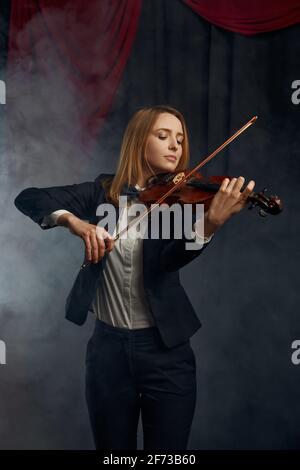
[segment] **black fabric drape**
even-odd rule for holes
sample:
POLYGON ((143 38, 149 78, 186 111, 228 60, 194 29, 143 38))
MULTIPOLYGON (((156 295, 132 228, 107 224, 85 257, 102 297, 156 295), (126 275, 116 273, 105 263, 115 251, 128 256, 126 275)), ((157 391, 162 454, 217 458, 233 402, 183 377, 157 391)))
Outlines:
POLYGON ((6 64, 7 56, 8 42, 8 38, 10 10, 10 0, 2 0, 0 6, 0 33, 1 31, 0 38, 0 69, 1 75, 0 80, 3 77, 6 64))

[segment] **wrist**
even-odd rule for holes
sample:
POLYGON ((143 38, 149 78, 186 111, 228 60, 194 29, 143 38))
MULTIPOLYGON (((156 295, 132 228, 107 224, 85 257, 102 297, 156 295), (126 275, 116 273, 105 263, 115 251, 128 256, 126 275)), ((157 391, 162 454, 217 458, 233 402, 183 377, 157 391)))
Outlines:
POLYGON ((209 237, 215 233, 221 225, 220 223, 219 223, 215 220, 213 218, 209 212, 210 211, 207 211, 204 216, 204 235, 205 237, 209 237))
POLYGON ((67 227, 65 228, 69 228, 70 222, 73 220, 77 219, 77 218, 74 214, 70 213, 65 213, 61 215, 60 215, 57 220, 57 225, 67 227))

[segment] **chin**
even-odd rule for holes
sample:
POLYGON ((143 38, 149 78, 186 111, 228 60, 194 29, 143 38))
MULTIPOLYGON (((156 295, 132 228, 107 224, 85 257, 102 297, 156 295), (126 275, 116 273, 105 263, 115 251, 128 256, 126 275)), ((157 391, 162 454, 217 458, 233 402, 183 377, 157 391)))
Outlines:
POLYGON ((166 162, 168 163, 164 163, 158 170, 157 173, 168 172, 174 172, 176 169, 178 165, 171 162, 166 162))

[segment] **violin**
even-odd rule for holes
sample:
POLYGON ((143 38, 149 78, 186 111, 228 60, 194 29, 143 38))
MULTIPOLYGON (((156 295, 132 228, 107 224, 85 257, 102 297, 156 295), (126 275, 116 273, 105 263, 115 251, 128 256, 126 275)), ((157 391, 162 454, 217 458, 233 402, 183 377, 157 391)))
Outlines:
MULTIPOLYGON (((176 203, 182 204, 192 204, 193 208, 197 204, 203 204, 205 212, 209 207, 215 194, 219 189, 224 178, 233 178, 228 176, 213 176, 205 177, 199 172, 194 172, 192 177, 184 181, 191 170, 188 169, 170 173, 160 173, 149 178, 147 182, 146 188, 139 193, 139 200, 146 205, 149 205, 163 202, 169 205, 176 203), (177 184, 183 180, 184 184, 177 184), (168 193, 168 197, 163 197, 168 193)), ((259 215, 264 217, 268 214, 277 215, 282 211, 282 203, 277 195, 266 195, 267 190, 266 188, 257 193, 253 191, 248 197, 246 202, 252 203, 247 209, 252 209, 260 206, 259 215)))

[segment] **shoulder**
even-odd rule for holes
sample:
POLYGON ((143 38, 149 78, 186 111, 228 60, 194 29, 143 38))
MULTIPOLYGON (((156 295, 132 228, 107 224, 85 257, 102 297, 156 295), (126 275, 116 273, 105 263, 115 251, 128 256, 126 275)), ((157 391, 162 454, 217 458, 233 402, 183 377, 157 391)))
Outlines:
POLYGON ((96 178, 94 182, 94 186, 96 191, 97 197, 96 195, 97 200, 100 194, 105 195, 105 198, 107 198, 107 193, 109 189, 115 174, 111 174, 101 173, 96 178))
POLYGON ((110 174, 100 173, 96 178, 94 182, 98 185, 98 184, 103 185, 104 182, 112 180, 115 175, 116 174, 110 174))

